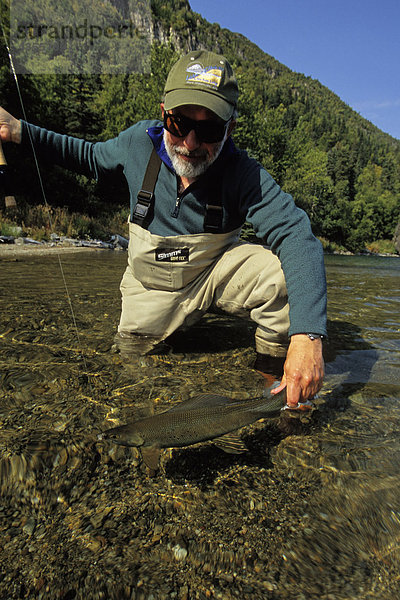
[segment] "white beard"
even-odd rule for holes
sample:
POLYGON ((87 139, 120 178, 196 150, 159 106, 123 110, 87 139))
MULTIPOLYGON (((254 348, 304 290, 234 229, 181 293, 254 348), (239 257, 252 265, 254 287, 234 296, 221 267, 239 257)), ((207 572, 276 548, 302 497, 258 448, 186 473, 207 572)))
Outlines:
POLYGON ((198 150, 191 152, 182 146, 176 146, 171 143, 168 138, 167 132, 164 128, 164 142, 167 153, 171 161, 176 173, 180 177, 184 177, 188 179, 196 179, 199 177, 213 164, 220 154, 227 137, 227 133, 221 142, 216 143, 212 155, 209 155, 206 150, 198 150), (182 159, 180 155, 199 157, 203 157, 203 159, 195 164, 190 163, 182 159))

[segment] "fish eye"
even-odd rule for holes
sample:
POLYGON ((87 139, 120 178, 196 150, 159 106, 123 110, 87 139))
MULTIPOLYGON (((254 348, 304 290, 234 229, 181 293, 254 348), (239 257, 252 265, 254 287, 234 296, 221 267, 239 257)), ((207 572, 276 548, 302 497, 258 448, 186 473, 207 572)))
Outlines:
POLYGON ((98 435, 98 439, 101 440, 111 440, 119 438, 117 437, 119 436, 115 433, 110 433, 106 431, 105 431, 98 435))

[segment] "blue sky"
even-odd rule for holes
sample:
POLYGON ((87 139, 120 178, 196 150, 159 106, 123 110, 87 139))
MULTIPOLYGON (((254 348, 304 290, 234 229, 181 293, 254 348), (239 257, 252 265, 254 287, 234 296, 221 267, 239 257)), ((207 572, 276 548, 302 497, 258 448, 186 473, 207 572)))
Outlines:
POLYGON ((400 140, 400 0, 189 0, 192 10, 200 14, 211 23, 215 22, 232 31, 241 33, 266 52, 291 69, 316 79, 333 91, 347 104, 384 131, 400 140))

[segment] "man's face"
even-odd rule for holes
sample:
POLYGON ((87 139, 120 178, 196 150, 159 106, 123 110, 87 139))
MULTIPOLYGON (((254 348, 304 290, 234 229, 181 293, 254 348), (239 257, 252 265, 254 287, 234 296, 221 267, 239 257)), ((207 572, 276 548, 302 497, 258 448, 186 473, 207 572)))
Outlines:
MULTIPOLYGON (((191 129, 184 137, 175 136, 164 128, 164 140, 167 152, 169 156, 177 174, 188 179, 195 179, 204 173, 207 169, 217 158, 227 138, 231 133, 235 125, 235 121, 231 120, 227 125, 224 131, 224 136, 222 140, 215 142, 205 142, 198 139, 195 129, 191 129)), ((195 121, 199 121, 218 122, 221 126, 221 120, 212 112, 206 108, 194 105, 186 105, 170 111, 175 115, 181 115, 195 121)), ((161 103, 162 114, 164 118, 164 105, 161 103)))

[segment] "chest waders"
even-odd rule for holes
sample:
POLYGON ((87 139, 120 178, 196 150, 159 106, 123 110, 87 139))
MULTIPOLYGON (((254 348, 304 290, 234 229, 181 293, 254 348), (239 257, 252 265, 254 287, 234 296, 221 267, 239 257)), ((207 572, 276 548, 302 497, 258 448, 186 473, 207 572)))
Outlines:
POLYGON ((121 283, 122 310, 117 339, 122 339, 126 348, 130 338, 136 342, 138 335, 147 342, 142 346, 148 351, 179 328, 192 325, 213 306, 230 314, 250 318, 257 323, 256 338, 257 351, 275 356, 285 356, 289 323, 286 285, 279 260, 263 246, 241 242, 239 238, 241 228, 222 233, 223 210, 222 206, 221 177, 211 179, 207 185, 212 203, 207 203, 204 220, 204 233, 172 236, 161 236, 150 233, 146 228, 151 217, 155 200, 154 191, 161 164, 161 160, 154 149, 149 160, 129 229, 128 265, 121 283))

